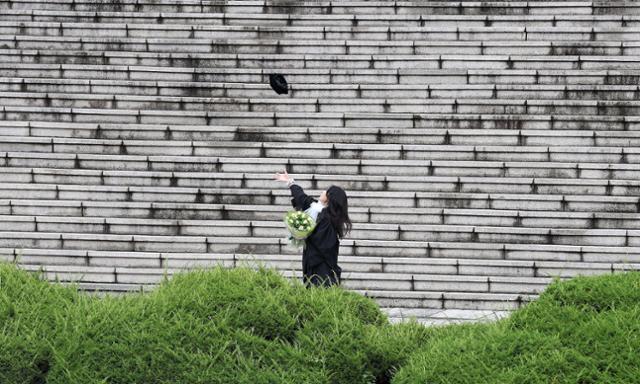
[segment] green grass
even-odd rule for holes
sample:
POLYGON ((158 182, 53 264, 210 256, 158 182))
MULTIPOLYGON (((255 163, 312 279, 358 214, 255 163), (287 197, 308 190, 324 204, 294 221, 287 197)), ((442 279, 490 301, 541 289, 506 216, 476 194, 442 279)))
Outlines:
POLYGON ((634 383, 640 375, 640 320, 640 273, 577 279, 555 283, 536 301, 507 319, 496 323, 427 328, 416 323, 390 325, 373 300, 338 288, 305 289, 300 283, 288 281, 272 270, 224 269, 219 268, 176 275, 151 293, 101 298, 79 293, 75 287, 48 283, 9 264, 0 264, 0 383, 364 383, 634 383))

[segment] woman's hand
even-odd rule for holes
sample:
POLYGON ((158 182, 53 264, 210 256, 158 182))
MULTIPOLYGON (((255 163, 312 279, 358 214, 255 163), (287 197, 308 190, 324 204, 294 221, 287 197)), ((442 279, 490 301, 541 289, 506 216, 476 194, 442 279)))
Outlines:
POLYGON ((288 174, 286 170, 284 170, 284 173, 276 173, 274 177, 275 180, 284 182, 288 183, 291 179, 288 174))

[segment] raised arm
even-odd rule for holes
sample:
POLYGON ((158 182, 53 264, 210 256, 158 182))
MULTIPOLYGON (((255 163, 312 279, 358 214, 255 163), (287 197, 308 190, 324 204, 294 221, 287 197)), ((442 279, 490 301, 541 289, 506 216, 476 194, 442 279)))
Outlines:
POLYGON ((303 190, 299 185, 295 184, 291 184, 290 189, 292 196, 292 205, 295 209, 304 211, 309 208, 312 203, 317 200, 305 194, 303 190))
POLYGON ((292 199, 292 206, 297 210, 305 210, 309 208, 311 204, 317 200, 307 195, 301 187, 295 183, 295 180, 289 176, 286 170, 282 173, 275 173, 274 179, 279 181, 286 182, 291 191, 292 199))

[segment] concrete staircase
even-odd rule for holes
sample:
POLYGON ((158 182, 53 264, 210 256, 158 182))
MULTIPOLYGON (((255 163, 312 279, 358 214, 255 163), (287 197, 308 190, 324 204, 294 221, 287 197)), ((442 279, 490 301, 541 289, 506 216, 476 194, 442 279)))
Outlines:
POLYGON ((482 1, 273 1, 146 0, 101 2, 78 0, 0 0, 0 260, 16 261, 26 270, 43 270, 51 280, 78 281, 83 289, 116 292, 152 289, 164 276, 195 267, 267 264, 292 277, 300 277, 300 251, 288 246, 281 218, 289 206, 289 191, 271 177, 285 167, 312 196, 335 183, 347 189, 354 230, 342 243, 340 255, 345 287, 377 299, 394 321, 411 316, 430 324, 499 318, 535 298, 553 279, 640 269, 640 4, 628 1, 482 1), (278 96, 268 86, 268 74, 283 73, 292 86, 288 95, 278 96))

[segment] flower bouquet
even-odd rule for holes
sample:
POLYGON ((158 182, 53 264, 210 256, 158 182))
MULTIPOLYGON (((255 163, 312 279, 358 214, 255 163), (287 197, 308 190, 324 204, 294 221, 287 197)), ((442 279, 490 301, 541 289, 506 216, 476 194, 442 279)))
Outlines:
POLYGON ((304 246, 305 240, 313 231, 315 229, 316 223, 311 216, 304 212, 300 211, 290 211, 284 216, 284 221, 290 233, 289 240, 292 245, 298 247, 304 246))

